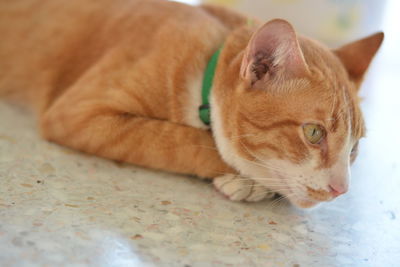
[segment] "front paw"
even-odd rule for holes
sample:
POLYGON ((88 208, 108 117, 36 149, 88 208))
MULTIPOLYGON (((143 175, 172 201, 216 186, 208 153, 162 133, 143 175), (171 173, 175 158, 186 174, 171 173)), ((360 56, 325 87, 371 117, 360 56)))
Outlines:
POLYGON ((251 179, 239 175, 227 174, 225 175, 214 178, 213 183, 216 189, 223 194, 233 201, 245 201, 254 202, 259 201, 265 198, 272 198, 275 194, 262 185, 251 179))

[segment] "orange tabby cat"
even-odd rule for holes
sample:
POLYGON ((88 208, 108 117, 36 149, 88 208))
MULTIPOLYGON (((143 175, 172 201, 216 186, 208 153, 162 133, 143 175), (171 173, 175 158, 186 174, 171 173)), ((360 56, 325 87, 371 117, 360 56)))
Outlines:
POLYGON ((383 39, 382 32, 332 51, 316 41, 297 35, 288 21, 276 19, 263 25, 255 20, 250 26, 246 17, 222 8, 207 6, 195 7, 177 3, 155 0, 20 0, 0 2, 0 88, 3 95, 30 103, 39 117, 41 133, 48 140, 89 153, 115 160, 128 162, 147 167, 214 179, 214 185, 232 200, 257 201, 271 195, 270 191, 279 192, 299 207, 311 207, 322 201, 328 201, 348 190, 350 161, 354 160, 358 141, 364 134, 364 124, 359 107, 357 93, 362 77, 383 39), (211 56, 221 47, 210 97, 211 128, 199 119, 204 71, 211 56))

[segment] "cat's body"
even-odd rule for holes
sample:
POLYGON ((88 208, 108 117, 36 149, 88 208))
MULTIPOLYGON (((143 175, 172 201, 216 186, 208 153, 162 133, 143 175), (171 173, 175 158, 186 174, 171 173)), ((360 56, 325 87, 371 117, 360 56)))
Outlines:
MULTIPOLYGON (((338 57, 319 44, 302 37, 298 41, 290 25, 283 21, 275 21, 264 26, 253 20, 249 27, 247 17, 221 8, 211 7, 193 7, 177 3, 154 0, 81 1, 19 0, 0 2, 0 33, 3 40, 0 44, 0 94, 29 103, 38 114, 42 135, 49 140, 89 153, 142 166, 215 179, 217 188, 234 200, 260 200, 267 194, 266 186, 287 196, 298 206, 311 206, 322 200, 327 200, 347 189, 343 177, 347 175, 348 156, 353 145, 364 133, 355 91, 363 74, 382 39, 381 35, 366 39, 370 48, 364 63, 346 71, 338 57), (201 84, 208 59, 222 46, 211 96, 211 130, 199 118, 198 109, 201 104, 201 84), (292 127, 300 127, 305 123, 322 124, 337 134, 318 149, 313 145, 314 151, 309 151, 307 141, 297 135, 299 130, 288 132, 292 127), (324 177, 321 184, 305 179, 304 196, 292 199, 293 190, 283 177, 285 172, 296 172, 303 177, 316 170, 324 177), (284 165, 285 161, 306 171, 290 170, 284 165), (310 101, 317 103, 310 116, 309 109, 310 101), (341 177, 332 182, 331 170, 341 177), (267 47, 261 55, 257 51, 260 46, 267 47), (271 92, 260 87, 274 87, 271 92), (283 182, 277 186, 279 178, 283 182)), ((337 52, 345 64, 352 65, 345 61, 357 46, 337 52)))
MULTIPOLYGON (((84 1, 50 1, 17 1, 10 3, 2 3, 2 12, 1 33, 6 41, 0 44, 1 87, 16 93, 23 91, 23 96, 29 97, 28 103, 32 103, 39 116, 45 117, 49 110, 69 95, 73 98, 80 98, 83 93, 90 94, 89 98, 108 103, 94 103, 89 109, 92 114, 97 109, 105 109, 104 105, 114 107, 123 114, 133 114, 139 117, 151 118, 157 120, 153 130, 148 130, 127 146, 131 147, 152 142, 162 131, 162 127, 173 127, 177 124, 205 128, 198 116, 198 108, 201 103, 201 82, 205 66, 210 56, 223 42, 228 31, 218 19, 204 11, 176 3, 155 1, 84 1), (17 19, 16 12, 21 13, 17 19), (16 11, 11 11, 14 5, 16 11)), ((144 161, 135 163, 149 167, 209 177, 226 171, 219 157, 210 132, 184 127, 181 133, 170 137, 174 140, 164 140, 165 144, 157 148, 154 153, 163 155, 159 166, 155 165, 157 155, 152 155, 146 160, 144 155, 137 155, 144 161), (180 147, 198 153, 198 164, 192 156, 187 166, 175 158, 186 153, 176 150, 180 147), (189 144, 180 146, 172 142, 185 142, 185 138, 189 144), (204 140, 194 142, 191 138, 204 140)), ((86 149, 80 146, 87 141, 77 144, 65 144, 92 153, 96 153, 116 160, 127 161, 129 155, 103 154, 96 146, 86 149)), ((79 105, 69 112, 78 112, 81 116, 90 115, 78 110, 79 105)), ((66 129, 62 129, 59 134, 72 134, 66 129)), ((81 127, 72 126, 71 131, 80 131, 81 127)), ((111 150, 113 143, 108 143, 106 150, 111 150)), ((50 137, 44 130, 44 135, 55 141, 55 137, 50 137)), ((78 105, 81 100, 70 100, 78 105)), ((138 122, 139 129, 143 122, 138 122)), ((103 142, 110 142, 107 137, 103 142)), ((69 110, 71 102, 67 101, 69 110)))

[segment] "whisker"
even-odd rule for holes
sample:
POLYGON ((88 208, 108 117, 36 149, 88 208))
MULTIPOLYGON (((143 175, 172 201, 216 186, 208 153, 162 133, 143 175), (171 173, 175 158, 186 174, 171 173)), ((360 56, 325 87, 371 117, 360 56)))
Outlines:
POLYGON ((245 148, 248 153, 255 158, 258 162, 255 162, 245 158, 241 157, 240 158, 248 162, 264 168, 276 171, 287 174, 280 168, 278 168, 275 166, 268 165, 267 163, 262 160, 256 155, 247 148, 248 147, 244 145, 243 142, 239 141, 241 145, 245 148))
POLYGON ((283 195, 280 196, 269 203, 268 206, 271 209, 275 209, 280 202, 281 202, 286 199, 287 199, 287 197, 283 195))

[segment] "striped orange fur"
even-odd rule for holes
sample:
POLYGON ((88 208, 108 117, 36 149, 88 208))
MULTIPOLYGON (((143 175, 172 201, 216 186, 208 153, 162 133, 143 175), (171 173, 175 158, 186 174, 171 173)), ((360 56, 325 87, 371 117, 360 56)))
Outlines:
POLYGON ((38 116, 41 133, 47 140, 99 156, 151 168, 215 179, 217 188, 234 200, 260 200, 271 190, 281 193, 298 206, 309 207, 345 192, 348 185, 348 167, 355 154, 352 148, 364 134, 364 126, 357 94, 363 75, 382 41, 383 34, 379 33, 335 50, 330 50, 318 42, 296 34, 290 24, 282 20, 274 20, 264 24, 254 19, 250 27, 246 16, 215 6, 193 6, 158 0, 70 0, 23 0, 0 2, 0 94, 32 108, 38 116), (201 81, 206 64, 213 53, 222 45, 211 96, 211 129, 201 123, 197 113, 201 100, 201 81), (310 144, 305 138, 302 128, 305 123, 319 124, 325 131, 325 137, 320 144, 310 144), (243 181, 251 181, 251 185, 260 187, 243 197, 234 197, 229 188, 244 189, 243 181), (224 189, 218 181, 226 181, 224 189))

